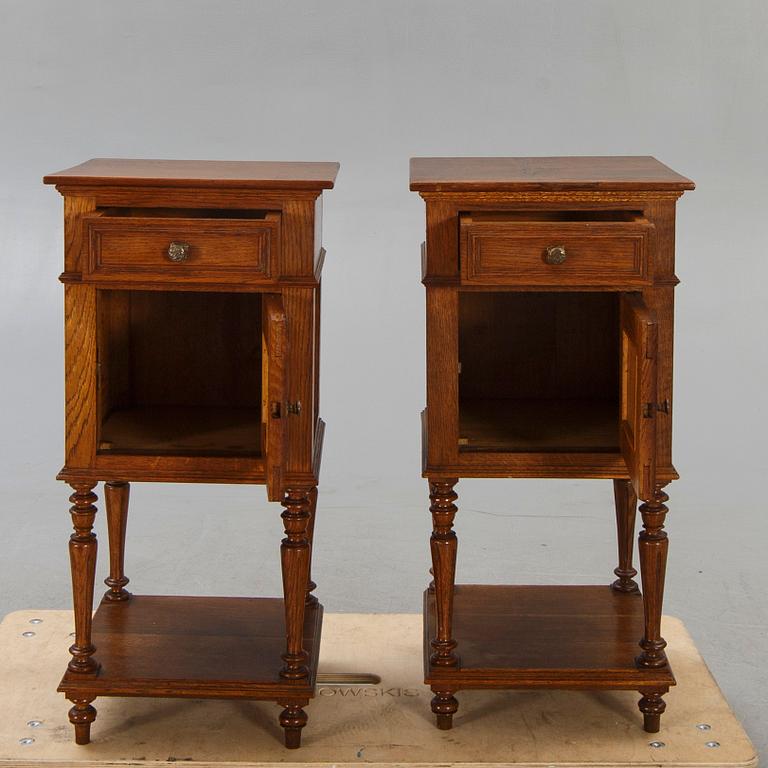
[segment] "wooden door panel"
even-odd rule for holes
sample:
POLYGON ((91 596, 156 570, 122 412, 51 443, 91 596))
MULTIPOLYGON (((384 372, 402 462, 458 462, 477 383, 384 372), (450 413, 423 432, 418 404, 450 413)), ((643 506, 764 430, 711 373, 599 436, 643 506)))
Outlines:
POLYGON ((281 296, 277 294, 264 294, 263 301, 262 405, 262 443, 264 455, 268 500, 277 501, 282 499, 283 474, 286 452, 286 362, 288 355, 288 333, 286 316, 281 296))
POLYGON ((620 447, 628 468, 630 479, 639 498, 643 500, 651 500, 656 482, 656 431, 658 324, 655 314, 645 304, 640 293, 628 293, 621 296, 620 306, 621 350, 621 387, 620 447))

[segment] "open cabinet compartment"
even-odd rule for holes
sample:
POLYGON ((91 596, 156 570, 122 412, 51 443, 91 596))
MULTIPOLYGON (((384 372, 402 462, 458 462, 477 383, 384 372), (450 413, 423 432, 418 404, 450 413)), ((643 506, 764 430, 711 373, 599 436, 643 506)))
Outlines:
POLYGON ((620 294, 613 292, 590 292, 468 291, 459 293, 459 452, 619 452, 621 383, 620 294))
POLYGON ((119 454, 183 456, 261 456, 263 451, 262 417, 263 295, 255 292, 222 292, 115 290, 100 289, 97 293, 98 345, 99 454, 119 454))

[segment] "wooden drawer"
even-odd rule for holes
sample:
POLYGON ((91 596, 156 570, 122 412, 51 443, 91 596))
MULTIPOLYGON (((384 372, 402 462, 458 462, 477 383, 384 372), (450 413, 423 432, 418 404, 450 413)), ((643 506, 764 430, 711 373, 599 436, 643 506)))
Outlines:
POLYGON ((465 214, 460 217, 460 257, 462 282, 470 284, 496 284, 530 286, 609 286, 618 289, 646 286, 652 282, 652 259, 654 226, 641 216, 610 219, 564 221, 547 219, 541 220, 524 219, 518 214, 465 214))
POLYGON ((252 216, 239 218, 222 218, 97 215, 84 218, 89 253, 86 261, 87 278, 92 280, 145 282, 151 280, 198 282, 250 283, 272 282, 272 274, 279 274, 276 262, 279 257, 280 214, 275 212, 256 213, 252 216))

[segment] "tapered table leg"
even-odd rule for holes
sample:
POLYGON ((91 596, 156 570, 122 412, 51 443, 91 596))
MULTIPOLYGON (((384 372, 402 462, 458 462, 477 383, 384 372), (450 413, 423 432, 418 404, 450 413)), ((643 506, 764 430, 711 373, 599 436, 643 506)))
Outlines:
POLYGON ((613 479, 617 531, 618 553, 618 566, 613 572, 618 578, 612 583, 612 588, 618 592, 629 593, 636 592, 640 589, 634 578, 638 573, 633 567, 632 560, 634 545, 636 511, 637 507, 637 497, 631 482, 627 480, 613 479))
MULTIPOLYGON (((453 528, 453 522, 457 509, 455 502, 458 497, 453 488, 459 479, 430 479, 430 508, 433 524, 433 530, 430 540, 437 626, 436 635, 431 641, 432 653, 429 661, 433 666, 453 667, 459 662, 454 653, 457 644, 452 635, 454 586, 457 552, 457 538, 453 528)), ((458 703, 449 687, 441 686, 440 690, 435 690, 431 705, 438 727, 446 730, 451 728, 453 715, 458 710, 458 703)))
MULTIPOLYGON (((636 661, 640 668, 659 668, 668 665, 665 652, 666 642, 661 634, 661 622, 665 576, 668 547, 668 539, 664 524, 668 509, 665 503, 669 497, 661 488, 656 488, 652 499, 640 505, 643 527, 639 535, 639 552, 644 604, 644 635, 640 643, 642 651, 636 661)), ((643 689, 639 707, 643 713, 645 730, 652 733, 659 731, 661 715, 666 707, 662 697, 667 689, 643 689)))
POLYGON ((316 605, 319 599, 312 593, 318 587, 311 577, 312 569, 312 556, 318 494, 316 486, 310 493, 309 499, 310 503, 310 510, 309 508, 310 517, 307 529, 307 537, 309 544, 309 560, 308 571, 309 575, 307 583, 306 596, 306 605, 316 605))
MULTIPOLYGON (((97 546, 96 536, 92 530, 95 518, 97 497, 93 490, 95 482, 71 484, 74 492, 70 497, 71 507, 70 512, 74 529, 69 541, 69 548, 72 582, 75 630, 75 641, 69 650, 72 657, 67 669, 72 673, 91 676, 97 672, 98 666, 93 657, 96 649, 92 643, 92 617, 97 546)), ((96 710, 90 705, 92 698, 72 698, 73 706, 69 712, 69 720, 75 727, 76 744, 88 744, 90 739, 90 726, 96 716, 96 710)))
POLYGON ((308 535, 313 488, 288 488, 282 503, 285 508, 282 514, 286 536, 281 542, 281 559, 286 622, 286 651, 282 657, 285 663, 280 673, 284 678, 295 679, 304 678, 309 674, 306 665, 308 656, 303 647, 303 633, 306 599, 306 593, 309 576, 310 549, 308 535))
POLYGON ((130 599, 130 594, 125 588, 129 581, 124 572, 125 543, 130 489, 129 482, 108 482, 104 485, 109 544, 110 574, 104 581, 109 588, 104 595, 104 599, 111 602, 120 602, 130 599))

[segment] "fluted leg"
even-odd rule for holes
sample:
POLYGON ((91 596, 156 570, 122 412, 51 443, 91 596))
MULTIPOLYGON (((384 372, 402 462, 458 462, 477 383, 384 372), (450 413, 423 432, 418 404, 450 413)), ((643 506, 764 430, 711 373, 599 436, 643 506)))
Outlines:
POLYGON ((668 547, 668 538, 663 526, 668 509, 665 503, 669 497, 661 488, 656 488, 653 499, 640 505, 643 527, 639 535, 639 551, 643 592, 644 616, 644 635, 640 643, 642 650, 636 661, 638 666, 646 668, 657 668, 665 666, 667 662, 665 651, 666 642, 661 635, 661 621, 665 575, 668 547))
POLYGON ((458 479, 450 479, 430 480, 430 510, 433 522, 433 530, 430 541, 435 591, 435 600, 437 624, 437 636, 430 641, 433 651, 430 660, 434 666, 456 666, 457 659, 453 652, 457 644, 452 636, 453 599, 457 548, 457 538, 453 528, 453 521, 458 508, 454 503, 458 497, 453 489, 458 479))
POLYGON ((308 528, 310 520, 311 497, 315 488, 288 488, 282 503, 285 509, 281 516, 283 520, 286 536, 281 543, 281 558, 285 611, 286 633, 286 651, 282 657, 285 663, 280 673, 283 678, 298 679, 307 677, 308 671, 306 666, 308 655, 303 648, 303 632, 309 571, 310 548, 308 538, 308 528))
POLYGON ((302 730, 306 725, 308 721, 308 716, 302 707, 308 703, 307 699, 299 702, 277 702, 284 708, 279 717, 279 721, 284 730, 285 746, 289 749, 295 749, 300 747, 302 730))
POLYGON ((90 743, 90 728, 96 717, 96 709, 90 703, 95 699, 91 698, 77 699, 71 699, 74 706, 68 712, 70 723, 75 727, 75 740, 77 745, 85 745, 90 743))
POLYGON ((451 690, 433 687, 431 691, 435 694, 431 701, 431 710, 436 716, 436 724, 438 729, 445 730, 451 730, 453 723, 453 716, 458 709, 458 702, 451 690))
POLYGON ((73 506, 69 508, 75 532, 70 536, 69 547, 73 595, 75 630, 75 641, 69 650, 72 657, 67 667, 73 673, 92 674, 97 671, 98 666, 92 657, 95 651, 91 639, 92 617, 97 546, 96 535, 92 532, 96 511, 95 502, 97 497, 93 490, 97 483, 72 484, 74 492, 69 499, 73 506))
POLYGON ((110 574, 105 580, 105 584, 109 587, 103 598, 108 601, 119 602, 130 599, 130 594, 124 587, 130 582, 124 572, 125 541, 129 501, 130 485, 126 482, 108 482, 104 485, 109 544, 110 574))
POLYGON ((634 536, 637 502, 637 497, 631 482, 627 480, 613 479, 618 547, 618 566, 613 572, 618 578, 612 583, 612 588, 618 592, 629 593, 637 592, 639 588, 634 578, 637 573, 632 564, 632 559, 634 544, 634 536))
POLYGON ((306 605, 317 605, 318 599, 312 592, 318 587, 311 577, 312 567, 312 555, 318 493, 317 488, 313 488, 309 495, 310 507, 309 511, 310 517, 307 529, 307 536, 309 544, 309 559, 308 572, 309 574, 306 591, 306 605))

